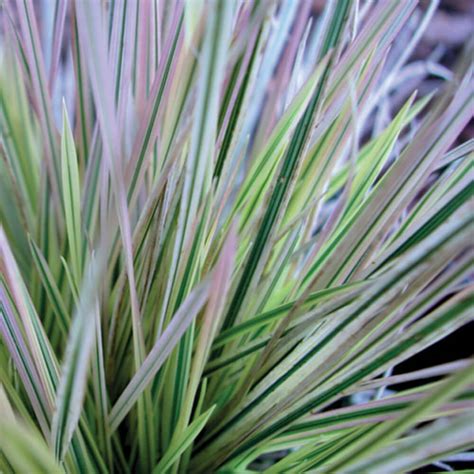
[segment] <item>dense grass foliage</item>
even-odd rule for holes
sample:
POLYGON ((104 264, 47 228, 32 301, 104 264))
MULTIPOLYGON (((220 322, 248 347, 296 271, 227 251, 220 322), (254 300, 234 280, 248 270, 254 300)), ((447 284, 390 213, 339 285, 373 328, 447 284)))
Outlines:
POLYGON ((179 473, 243 472, 403 473, 473 447, 473 363, 466 359, 408 373, 392 372, 396 366, 462 327, 472 319, 472 172, 473 140, 462 144, 457 139, 472 116, 472 44, 468 44, 438 93, 418 99, 416 91, 401 104, 389 107, 392 93, 399 86, 405 64, 437 5, 434 0, 422 16, 415 0, 327 0, 323 14, 316 15, 309 0, 109 0, 0 0, 1 42, 0 91, 0 271, 1 335, 0 356, 0 471, 6 473, 179 473), (396 39, 408 23, 417 25, 411 43, 400 49, 396 39), (403 382, 416 382, 416 388, 394 390, 403 382))

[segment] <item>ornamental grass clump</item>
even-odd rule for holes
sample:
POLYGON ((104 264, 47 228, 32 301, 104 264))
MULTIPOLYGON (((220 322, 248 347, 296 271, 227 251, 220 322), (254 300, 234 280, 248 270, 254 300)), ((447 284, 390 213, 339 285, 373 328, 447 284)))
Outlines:
POLYGON ((6 473, 241 473, 246 472, 403 473, 473 448, 473 363, 466 359, 404 373, 392 369, 467 324, 472 318, 472 140, 462 143, 458 138, 472 116, 472 43, 465 46, 453 71, 441 72, 445 84, 434 94, 420 97, 412 90, 399 105, 390 101, 402 82, 404 66, 438 3, 434 0, 421 18, 416 0, 328 0, 321 15, 315 14, 310 0, 204 0, 178 1, 6 0, 1 2, 0 131, 0 271, 1 334, 0 355, 0 471, 6 473), (409 44, 399 45, 400 32, 417 23, 409 44))

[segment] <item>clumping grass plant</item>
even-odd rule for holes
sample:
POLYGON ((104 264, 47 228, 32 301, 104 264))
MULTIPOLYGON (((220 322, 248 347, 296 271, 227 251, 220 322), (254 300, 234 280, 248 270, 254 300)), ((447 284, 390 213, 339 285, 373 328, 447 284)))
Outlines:
POLYGON ((0 143, 0 309, 0 472, 5 473, 243 473, 248 472, 403 473, 473 448, 473 363, 465 359, 401 374, 391 369, 467 324, 472 317, 472 140, 462 143, 457 139, 472 116, 472 43, 466 46, 453 71, 433 71, 444 78, 444 86, 431 96, 408 96, 397 106, 390 100, 408 73, 404 66, 438 3, 433 0, 421 18, 416 0, 327 0, 322 15, 315 16, 310 0, 108 0, 1 0, 0 143), (397 39, 410 23, 413 37, 401 47, 397 39))

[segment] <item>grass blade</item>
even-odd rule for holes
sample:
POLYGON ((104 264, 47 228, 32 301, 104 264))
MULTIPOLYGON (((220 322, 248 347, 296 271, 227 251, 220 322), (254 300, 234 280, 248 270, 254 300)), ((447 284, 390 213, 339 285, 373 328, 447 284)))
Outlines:
POLYGON ((63 199, 65 214, 66 227, 71 258, 71 265, 77 286, 81 280, 82 272, 82 253, 81 234, 82 236, 80 213, 81 209, 80 204, 80 181, 77 158, 72 133, 66 111, 65 104, 63 104, 63 129, 61 145, 61 151, 62 161, 61 165, 62 173, 62 181, 63 199))

